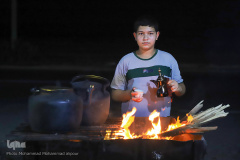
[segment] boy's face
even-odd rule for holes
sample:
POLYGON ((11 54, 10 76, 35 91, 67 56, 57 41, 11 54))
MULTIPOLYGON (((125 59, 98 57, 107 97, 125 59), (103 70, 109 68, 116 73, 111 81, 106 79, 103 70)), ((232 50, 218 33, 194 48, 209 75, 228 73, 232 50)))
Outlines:
POLYGON ((158 38, 160 33, 155 31, 156 30, 152 27, 148 26, 139 26, 139 27, 136 33, 135 31, 133 34, 138 45, 140 49, 147 50, 154 48, 155 42, 158 38))

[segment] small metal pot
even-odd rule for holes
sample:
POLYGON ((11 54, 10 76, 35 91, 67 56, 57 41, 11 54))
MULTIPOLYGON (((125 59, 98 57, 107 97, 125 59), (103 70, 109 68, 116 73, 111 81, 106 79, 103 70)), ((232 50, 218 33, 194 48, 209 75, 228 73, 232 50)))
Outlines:
POLYGON ((108 80, 105 78, 99 76, 91 75, 81 75, 73 78, 71 82, 73 88, 76 94, 82 98, 84 107, 83 112, 82 125, 93 126, 97 126, 103 124, 107 119, 109 114, 110 104, 110 94, 107 90, 107 88, 110 84, 108 80))
POLYGON ((38 132, 56 133, 57 132, 68 132, 77 130, 81 124, 83 107, 82 99, 74 93, 71 88, 58 87, 52 86, 44 87, 38 89, 32 89, 33 95, 29 97, 28 109, 29 113, 29 122, 32 130, 38 132))

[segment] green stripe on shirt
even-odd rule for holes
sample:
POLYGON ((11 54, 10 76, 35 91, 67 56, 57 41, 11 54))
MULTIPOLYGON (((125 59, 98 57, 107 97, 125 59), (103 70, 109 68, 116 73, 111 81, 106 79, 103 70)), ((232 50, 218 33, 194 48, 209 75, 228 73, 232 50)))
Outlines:
POLYGON ((166 76, 169 77, 171 76, 171 68, 166 66, 158 65, 154 66, 142 68, 139 68, 128 70, 128 73, 127 71, 126 77, 127 81, 134 78, 145 77, 154 76, 158 76, 159 74, 158 69, 159 71, 159 67, 161 70, 161 74, 166 76))

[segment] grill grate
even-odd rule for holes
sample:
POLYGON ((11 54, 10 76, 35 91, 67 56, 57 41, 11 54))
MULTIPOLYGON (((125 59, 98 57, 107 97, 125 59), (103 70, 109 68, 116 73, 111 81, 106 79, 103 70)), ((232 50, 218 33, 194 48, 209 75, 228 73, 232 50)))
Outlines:
MULTIPOLYGON (((81 126, 77 131, 73 133, 51 134, 43 133, 39 133, 33 132, 28 124, 22 124, 13 131, 8 135, 8 139, 21 140, 27 143, 24 152, 41 152, 42 154, 41 156, 26 156, 26 158, 33 159, 90 159, 107 160, 118 159, 133 160, 159 159, 158 155, 161 156, 165 159, 171 159, 175 160, 184 159, 184 160, 203 159, 206 152, 206 146, 203 140, 198 140, 182 142, 169 140, 134 139, 124 140, 123 139, 113 140, 103 140, 107 129, 112 131, 120 129, 122 121, 122 117, 115 117, 113 118, 109 118, 106 123, 100 126, 81 126), (47 156, 43 155, 46 152, 53 153, 62 152, 66 153, 68 152, 77 153, 77 156, 47 156)), ((137 123, 136 128, 138 128, 138 125, 145 126, 145 120, 139 119, 141 123, 137 123)))
POLYGON ((122 120, 122 117, 111 117, 113 118, 108 118, 106 122, 103 125, 99 126, 80 126, 78 130, 74 132, 62 133, 39 133, 32 131, 29 125, 30 124, 24 123, 20 124, 18 127, 9 134, 7 136, 9 139, 31 141, 42 140, 40 141, 57 140, 91 140, 95 141, 103 140, 106 133, 106 130, 110 130, 112 131, 120 129, 121 124, 122 120))

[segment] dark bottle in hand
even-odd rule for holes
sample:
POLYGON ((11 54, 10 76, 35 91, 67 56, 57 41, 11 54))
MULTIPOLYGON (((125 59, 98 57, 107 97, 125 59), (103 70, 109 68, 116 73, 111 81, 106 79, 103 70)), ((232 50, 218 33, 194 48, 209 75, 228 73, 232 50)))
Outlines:
POLYGON ((157 79, 158 80, 151 80, 157 87, 158 88, 157 91, 157 97, 167 97, 169 95, 168 92, 167 84, 168 78, 165 78, 161 73, 160 67, 159 69, 159 75, 157 79))

